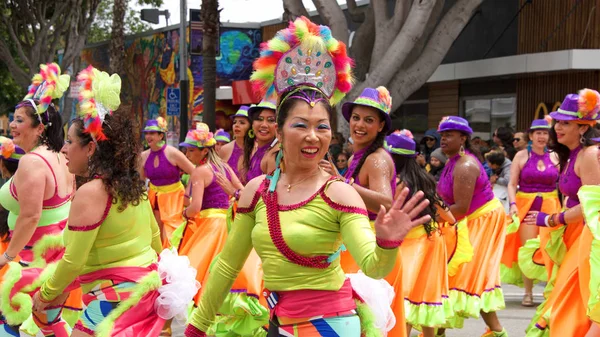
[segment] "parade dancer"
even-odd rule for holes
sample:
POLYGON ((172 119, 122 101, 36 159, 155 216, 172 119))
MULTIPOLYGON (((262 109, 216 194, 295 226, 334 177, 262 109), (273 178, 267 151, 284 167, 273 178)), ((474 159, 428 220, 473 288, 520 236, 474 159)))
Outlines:
POLYGON ((554 153, 550 153, 547 147, 551 125, 547 119, 538 119, 533 121, 528 131, 530 141, 526 148, 518 152, 512 162, 510 180, 508 187, 508 196, 510 204, 510 215, 517 217, 518 221, 513 223, 508 226, 501 267, 501 278, 503 283, 510 283, 526 287, 522 305, 528 307, 534 306, 532 292, 533 280, 547 281, 551 273, 552 263, 544 249, 537 249, 545 246, 549 238, 549 229, 530 226, 519 226, 529 211, 540 211, 550 214, 558 212, 561 208, 557 190, 558 170, 558 156, 554 153), (539 233, 540 239, 537 239, 539 233))
MULTIPOLYGON (((173 243, 178 249, 179 254, 189 256, 192 265, 198 270, 197 280, 205 285, 211 265, 220 253, 226 241, 228 230, 226 214, 229 207, 229 196, 217 182, 217 173, 229 180, 237 190, 231 194, 239 199, 239 192, 243 187, 232 170, 217 154, 215 147, 216 140, 205 123, 197 123, 197 130, 193 130, 188 133, 184 142, 180 144, 191 152, 197 153, 201 163, 193 172, 186 193, 190 198, 190 205, 183 210, 183 215, 188 221, 181 234, 182 238, 180 243, 173 243)), ((262 272, 259 259, 254 251, 247 261, 231 290, 231 298, 219 310, 220 315, 216 323, 211 328, 210 335, 219 335, 226 333, 242 336, 254 335, 256 330, 263 331, 262 326, 268 324, 268 312, 265 301, 264 307, 258 300, 262 294, 262 272)), ((195 304, 199 304, 200 292, 195 296, 195 304)), ((179 229, 174 236, 174 242, 179 235, 179 229)))
POLYGON ((246 135, 244 143, 244 152, 242 162, 242 166, 239 172, 242 178, 241 180, 244 184, 256 177, 268 172, 264 171, 265 165, 266 158, 268 158, 267 153, 272 152, 276 134, 276 115, 275 117, 277 97, 265 97, 258 105, 251 106, 248 110, 248 115, 251 121, 251 127, 246 135))
POLYGON ((423 191, 430 204, 421 215, 428 214, 432 220, 424 225, 413 228, 406 236, 400 248, 402 263, 402 297, 404 301, 407 330, 407 335, 410 336, 411 326, 421 327, 424 337, 435 337, 435 327, 441 327, 454 315, 451 304, 448 298, 448 281, 446 245, 437 221, 455 223, 452 215, 445 207, 443 202, 436 192, 436 180, 421 167, 416 160, 416 145, 409 130, 402 130, 393 133, 387 137, 385 146, 392 156, 397 174, 398 187, 396 191, 400 191, 406 187, 411 191, 423 191))
POLYGON ((215 133, 214 137, 215 137, 216 142, 215 149, 219 154, 223 147, 231 142, 230 135, 223 129, 218 129, 215 133))
POLYGON ((337 103, 351 87, 350 60, 346 55, 345 45, 331 37, 331 31, 326 27, 316 25, 303 17, 291 23, 290 27, 277 33, 275 38, 262 46, 261 57, 255 62, 254 85, 263 91, 275 92, 281 97, 277 109, 278 138, 281 142, 281 150, 277 156, 277 168, 272 176, 261 176, 249 182, 240 197, 238 212, 229 237, 220 257, 214 267, 199 304, 186 331, 186 336, 206 336, 205 332, 213 320, 247 255, 255 247, 263 262, 265 288, 271 311, 271 319, 268 336, 329 336, 333 333, 347 337, 359 337, 362 331, 373 333, 373 321, 361 321, 360 317, 366 311, 364 305, 355 303, 351 284, 340 267, 338 257, 342 241, 361 264, 361 268, 368 276, 380 278, 388 274, 395 262, 400 242, 411 228, 430 220, 428 216, 418 216, 429 202, 419 202, 423 195, 421 191, 403 206, 408 190, 403 191, 388 213, 382 207, 375 222, 375 232, 371 229, 364 204, 353 188, 321 171, 319 163, 326 153, 332 136, 330 122, 335 111, 330 104, 337 103))
POLYGON ((224 145, 218 153, 223 160, 231 167, 238 178, 241 182, 243 180, 239 173, 242 163, 241 159, 244 154, 246 136, 251 128, 251 124, 248 115, 248 111, 249 107, 242 105, 235 114, 229 117, 233 120, 232 128, 234 137, 234 141, 224 145))
MULTIPOLYGON (((452 116, 443 118, 439 125, 438 131, 441 135, 441 149, 449 157, 437 187, 437 191, 447 205, 454 216, 459 222, 456 226, 466 225, 469 233, 469 241, 473 248, 473 255, 469 262, 461 263, 455 271, 449 271, 450 300, 456 315, 449 325, 454 328, 462 328, 464 318, 482 316, 489 330, 482 336, 504 337, 508 335, 497 318, 496 311, 504 309, 505 305, 500 283, 500 264, 504 242, 506 219, 505 211, 499 200, 494 197, 489 180, 480 162, 472 152, 470 138, 473 132, 467 121, 461 117, 452 116)), ((443 336, 444 330, 437 333, 443 336)))
POLYGON ((161 231, 161 236, 164 247, 168 247, 172 234, 184 221, 180 213, 183 208, 184 188, 180 178, 180 170, 187 174, 191 174, 195 166, 179 150, 166 144, 165 140, 167 128, 166 122, 161 116, 154 120, 148 120, 143 132, 149 149, 141 153, 140 168, 142 179, 149 179, 148 196, 161 231))
POLYGON ((554 228, 545 249, 555 265, 553 274, 548 284, 546 292, 550 292, 549 297, 539 307, 527 332, 527 336, 565 336, 584 337, 592 325, 586 314, 588 299, 597 295, 597 289, 590 297, 590 247, 593 237, 589 226, 585 226, 583 213, 577 193, 583 185, 600 185, 600 167, 597 160, 598 149, 591 139, 598 134, 594 127, 600 117, 600 95, 596 90, 584 89, 577 94, 570 94, 566 96, 558 110, 549 114, 556 123, 550 132, 551 142, 550 148, 559 155, 560 167, 559 188, 565 199, 563 212, 551 214, 539 211, 530 211, 524 220, 525 224, 554 228))
POLYGON ((47 268, 39 290, 33 298, 33 310, 37 312, 50 308, 65 290, 79 284, 83 287, 85 309, 73 332, 72 337, 103 336, 158 336, 166 319, 186 312, 187 303, 178 304, 173 300, 190 300, 197 289, 192 269, 185 266, 185 262, 169 253, 161 254, 161 261, 157 264, 157 255, 162 249, 159 229, 150 205, 145 196, 145 186, 136 169, 140 144, 134 126, 126 111, 111 114, 120 104, 121 79, 116 75, 111 76, 90 66, 79 73, 77 78, 81 89, 79 100, 81 118, 76 119, 69 129, 67 141, 63 148, 70 172, 87 180, 76 192, 69 215, 69 223, 64 235, 66 252, 58 263, 47 268))
MULTIPOLYGON (((65 158, 59 152, 63 144, 63 132, 61 118, 51 100, 61 98, 70 81, 69 75, 62 75, 59 66, 54 64, 40 65, 40 73, 34 76, 28 93, 22 102, 17 105, 14 119, 10 126, 14 142, 27 153, 19 161, 19 168, 8 185, 0 190, 0 201, 3 207, 9 211, 8 224, 10 232, 10 242, 5 252, 0 258, 0 266, 6 269, 0 292, 2 317, 0 335, 7 336, 18 336, 18 330, 9 326, 18 326, 25 322, 31 314, 31 298, 27 296, 18 296, 18 302, 10 301, 16 293, 40 277, 43 265, 59 260, 64 250, 61 240, 62 232, 65 227, 71 203, 71 196, 75 189, 73 176, 68 171, 65 158), (7 264, 17 258, 20 262, 7 264)), ((81 310, 81 291, 74 291, 66 304, 68 293, 56 301, 52 310, 34 313, 34 321, 44 335, 60 337, 68 336, 71 330, 62 317, 63 304, 75 310, 81 310)))

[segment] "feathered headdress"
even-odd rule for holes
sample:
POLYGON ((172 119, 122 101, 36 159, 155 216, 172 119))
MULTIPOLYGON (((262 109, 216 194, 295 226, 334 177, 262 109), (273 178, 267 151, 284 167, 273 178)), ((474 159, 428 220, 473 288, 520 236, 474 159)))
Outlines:
POLYGON ((198 122, 196 125, 196 129, 188 131, 184 142, 178 144, 183 147, 194 147, 203 148, 212 147, 216 145, 217 141, 214 137, 213 133, 209 129, 208 125, 204 123, 198 122))
POLYGON ((95 141, 107 140, 102 128, 102 125, 107 114, 110 114, 119 107, 120 103, 121 78, 116 74, 110 75, 91 66, 89 66, 78 74, 77 78, 80 89, 79 93, 80 115, 84 119, 85 132, 89 133, 95 141))
POLYGON ((53 99, 61 98, 66 90, 68 89, 70 81, 70 76, 66 74, 61 75, 61 69, 56 63, 40 64, 40 72, 33 76, 31 84, 28 89, 28 92, 22 101, 28 101, 37 113, 38 119, 42 122, 40 115, 46 112, 53 99), (33 101, 39 101, 38 105, 33 101))
POLYGON ((15 145, 12 139, 6 137, 0 136, 0 153, 3 158, 10 161, 18 161, 24 154, 25 156, 25 151, 19 147, 15 145))
POLYGON ((251 79, 254 91, 260 93, 263 98, 284 93, 295 87, 304 86, 316 88, 328 98, 331 105, 337 104, 352 89, 352 60, 347 54, 345 44, 332 37, 331 31, 328 27, 315 24, 305 17, 300 17, 289 24, 288 28, 279 31, 274 38, 261 44, 260 57, 253 63, 254 69, 251 79))

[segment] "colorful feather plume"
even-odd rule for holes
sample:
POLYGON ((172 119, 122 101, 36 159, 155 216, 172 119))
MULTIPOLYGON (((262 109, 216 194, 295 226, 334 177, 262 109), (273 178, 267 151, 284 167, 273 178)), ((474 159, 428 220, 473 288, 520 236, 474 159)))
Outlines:
POLYGON ((56 63, 40 64, 40 72, 33 76, 31 84, 28 89, 28 92, 24 98, 24 100, 35 100, 39 101, 36 111, 39 114, 45 113, 52 102, 53 99, 61 98, 66 90, 68 89, 70 81, 70 76, 65 74, 61 75, 61 69, 56 63))
POLYGON ((110 75, 91 66, 89 66, 80 72, 77 77, 79 88, 79 94, 80 114, 84 120, 85 132, 89 133, 95 141, 107 140, 102 127, 106 115, 110 114, 119 107, 120 101, 121 79, 117 74, 110 75))
POLYGON ((414 137, 411 131, 407 129, 403 129, 401 130, 397 130, 392 133, 395 134, 401 135, 407 137, 411 139, 414 139, 414 137))
POLYGON ((169 129, 168 128, 167 121, 161 116, 160 116, 156 119, 158 127, 165 132, 169 129))
POLYGON ((585 88, 579 91, 578 110, 579 117, 583 119, 597 119, 600 108, 600 94, 595 90, 585 88))
POLYGON ((330 104, 335 105, 351 90, 353 82, 352 70, 353 62, 347 54, 346 45, 333 37, 329 28, 315 24, 305 17, 300 17, 289 24, 288 28, 281 30, 270 40, 261 44, 260 57, 253 63, 254 69, 251 79, 254 91, 259 93, 263 97, 279 94, 293 87, 301 85, 308 85, 318 88, 329 98, 330 104))

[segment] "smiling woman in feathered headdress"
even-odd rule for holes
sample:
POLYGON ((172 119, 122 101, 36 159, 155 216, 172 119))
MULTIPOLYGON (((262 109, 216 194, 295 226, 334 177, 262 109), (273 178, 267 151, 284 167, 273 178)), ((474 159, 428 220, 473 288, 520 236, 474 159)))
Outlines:
MULTIPOLYGON (((252 77, 256 89, 263 93, 277 95, 277 136, 281 145, 274 174, 258 176, 247 184, 240 197, 237 213, 225 246, 213 267, 198 306, 185 333, 189 337, 204 336, 253 247, 261 257, 266 301, 272 311, 268 335, 329 336, 333 330, 338 336, 359 337, 362 331, 375 335, 379 334, 376 325, 384 331, 389 330, 390 310, 384 306, 370 321, 363 319, 374 303, 389 303, 389 285, 368 278, 361 274, 354 275, 351 283, 340 266, 338 258, 343 249, 340 237, 360 263, 365 274, 376 279, 386 276, 394 266, 399 242, 410 228, 427 221, 427 217, 412 221, 408 215, 422 196, 421 192, 400 211, 408 191, 404 191, 390 212, 381 209, 373 231, 368 220, 365 207, 359 195, 352 187, 322 171, 318 165, 326 153, 331 140, 331 120, 335 111, 333 107, 351 88, 351 60, 347 57, 345 45, 333 38, 328 27, 316 25, 303 16, 290 23, 289 27, 278 32, 273 39, 263 44, 252 77), (361 299, 356 302, 353 293, 358 293, 361 299)), ((418 214, 426 205, 422 204, 414 209, 418 214)))

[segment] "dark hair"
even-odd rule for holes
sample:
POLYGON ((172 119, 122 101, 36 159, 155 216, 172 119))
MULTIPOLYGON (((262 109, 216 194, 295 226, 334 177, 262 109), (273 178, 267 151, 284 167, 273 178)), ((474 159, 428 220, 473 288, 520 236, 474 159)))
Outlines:
POLYGON ((501 141, 503 147, 507 154, 508 158, 512 160, 516 154, 517 151, 514 147, 513 143, 512 143, 514 135, 511 129, 507 127, 499 127, 496 131, 496 135, 501 141))
MULTIPOLYGON (((351 178, 357 179, 361 169, 369 155, 375 152, 380 148, 383 148, 384 142, 385 142, 386 132, 382 130, 382 132, 379 132, 375 139, 367 149, 362 157, 358 163, 355 169, 351 178)), ((383 118, 381 117, 381 113, 378 114, 380 121, 383 121, 383 118)))
POLYGON ((495 151, 491 151, 485 155, 485 159, 491 164, 500 166, 504 163, 505 159, 505 156, 503 152, 499 150, 493 150, 495 151))
POLYGON ((426 199, 430 201, 429 205, 421 212, 420 216, 430 215, 432 220, 423 225, 428 236, 435 230, 434 223, 435 216, 437 212, 436 205, 444 206, 445 205, 443 201, 436 191, 436 182, 433 176, 431 175, 418 164, 414 158, 395 154, 391 154, 393 159, 397 175, 410 191, 410 196, 419 191, 423 191, 426 199))
MULTIPOLYGON (((521 131, 519 132, 523 134, 523 139, 526 143, 530 141, 529 133, 532 133, 536 131, 537 130, 529 130, 528 132, 525 131, 521 131)), ((519 133, 518 131, 517 133, 519 133)), ((514 137, 513 138, 514 140, 514 137)))
POLYGON ((1 161, 4 166, 11 175, 14 175, 16 172, 18 168, 19 161, 12 160, 8 160, 3 157, 2 157, 1 161))
MULTIPOLYGON (((138 133, 139 128, 136 122, 128 117, 129 107, 122 107, 111 116, 107 115, 102 128, 108 140, 98 141, 96 150, 90 159, 90 168, 89 177, 100 176, 107 192, 113 199, 113 204, 119 203, 118 211, 122 211, 130 204, 137 206, 145 196, 145 185, 141 178, 137 168, 141 146, 138 133)), ((76 133, 81 145, 85 145, 93 141, 91 134, 83 132, 83 120, 79 118, 72 123, 76 126, 76 133)))
MULTIPOLYGON (((2 239, 2 242, 9 242, 8 233, 9 233, 8 220, 9 211, 1 207, 0 208, 0 239, 2 239)), ((0 160, 4 166, 11 175, 14 175, 18 167, 18 161, 11 161, 7 160, 2 156, 0 160)))
MULTIPOLYGON (((47 146, 52 152, 60 152, 64 144, 64 133, 62 119, 60 114, 56 109, 54 104, 50 104, 45 112, 39 115, 36 112, 30 101, 21 101, 15 108, 24 108, 27 114, 32 120, 32 127, 34 128, 40 125, 40 119, 45 128, 41 136, 41 144, 47 146)), ((34 100, 34 104, 39 104, 39 101, 34 100)))
MULTIPOLYGON (((556 152, 559 158, 559 163, 560 171, 562 172, 566 166, 571 150, 565 145, 559 143, 557 137, 557 136, 553 126, 549 131, 550 139, 551 140, 548 144, 548 148, 552 151, 556 152)), ((588 130, 583 134, 584 141, 581 145, 585 147, 595 145, 596 143, 592 141, 592 138, 597 138, 600 132, 592 126, 589 126, 588 130)))

